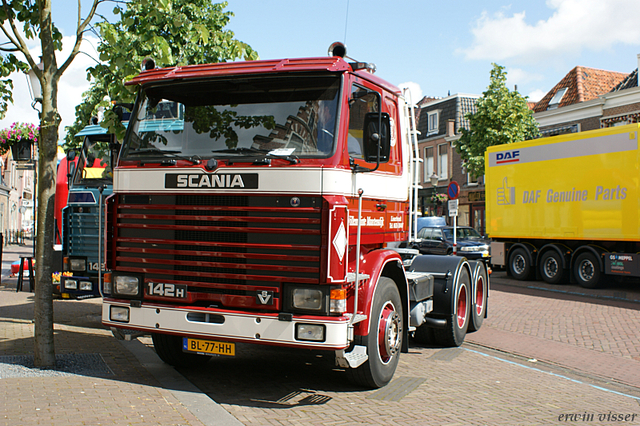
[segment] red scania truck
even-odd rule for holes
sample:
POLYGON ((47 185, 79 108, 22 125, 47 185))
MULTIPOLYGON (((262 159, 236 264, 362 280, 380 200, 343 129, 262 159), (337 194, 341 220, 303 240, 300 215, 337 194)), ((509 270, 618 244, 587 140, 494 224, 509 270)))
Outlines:
POLYGON ((417 251, 397 248, 415 236, 418 161, 413 109, 399 89, 374 75, 371 64, 350 61, 342 44, 333 44, 328 57, 209 64, 158 69, 149 61, 142 72, 127 84, 138 87, 138 95, 114 173, 113 195, 106 200, 106 267, 113 272, 106 278, 102 320, 120 337, 151 333, 158 356, 172 366, 206 362, 212 355, 235 356, 238 342, 324 350, 335 353, 336 364, 356 383, 372 388, 384 386, 393 376, 401 353, 408 350, 408 336, 452 346, 461 344, 467 332, 479 329, 486 314, 489 283, 485 264, 454 256, 419 256, 417 251))

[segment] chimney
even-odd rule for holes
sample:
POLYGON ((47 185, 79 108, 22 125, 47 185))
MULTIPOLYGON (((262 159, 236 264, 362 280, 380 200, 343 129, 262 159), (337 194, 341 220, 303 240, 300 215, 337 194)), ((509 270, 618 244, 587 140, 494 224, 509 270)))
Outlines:
POLYGON ((455 132, 455 120, 451 119, 450 118, 447 122, 447 131, 446 133, 447 137, 452 136, 454 136, 455 132))

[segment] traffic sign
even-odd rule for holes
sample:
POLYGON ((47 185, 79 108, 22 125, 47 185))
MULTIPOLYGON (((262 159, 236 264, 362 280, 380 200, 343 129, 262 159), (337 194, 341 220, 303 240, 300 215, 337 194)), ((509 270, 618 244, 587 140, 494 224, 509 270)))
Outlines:
POLYGON ((448 186, 448 198, 451 200, 456 200, 458 197, 460 193, 460 188, 459 184, 455 181, 452 181, 448 186))
POLYGON ((448 205, 449 217, 453 217, 458 215, 458 210, 459 200, 455 199, 454 200, 450 200, 448 201, 448 205))

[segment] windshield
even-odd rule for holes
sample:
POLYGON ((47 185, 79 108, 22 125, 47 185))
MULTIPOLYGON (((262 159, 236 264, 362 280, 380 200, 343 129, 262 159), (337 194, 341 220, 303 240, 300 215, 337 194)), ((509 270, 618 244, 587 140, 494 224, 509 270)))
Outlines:
POLYGON ((121 155, 123 160, 143 160, 155 157, 226 158, 237 156, 275 156, 322 157, 330 155, 333 151, 340 77, 333 75, 282 76, 243 77, 183 82, 145 88, 143 92, 121 155))
MULTIPOLYGON (((482 237, 475 229, 471 228, 457 228, 456 233, 456 240, 467 240, 482 239, 482 237)), ((453 240, 453 230, 454 229, 450 228, 443 229, 444 236, 446 240, 453 240)))
POLYGON ((111 183, 112 178, 111 161, 110 151, 107 144, 86 138, 82 148, 81 154, 73 180, 73 185, 98 185, 106 183, 111 183))

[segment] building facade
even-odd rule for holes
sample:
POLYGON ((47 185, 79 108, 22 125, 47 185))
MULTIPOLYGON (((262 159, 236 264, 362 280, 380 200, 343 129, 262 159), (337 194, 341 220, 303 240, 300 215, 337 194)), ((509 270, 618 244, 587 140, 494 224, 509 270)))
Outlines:
POLYGON ((457 182, 460 187, 458 214, 457 223, 462 226, 471 226, 484 234, 485 224, 484 201, 484 186, 482 178, 474 179, 464 170, 461 158, 455 149, 455 144, 459 137, 460 128, 468 128, 469 124, 465 116, 476 111, 475 104, 480 95, 456 94, 439 99, 425 98, 418 103, 417 119, 419 135, 418 144, 420 155, 423 161, 420 173, 421 188, 419 192, 418 206, 423 216, 446 216, 448 221, 447 190, 450 183, 457 182))

